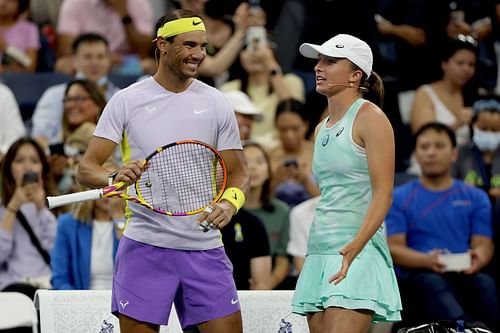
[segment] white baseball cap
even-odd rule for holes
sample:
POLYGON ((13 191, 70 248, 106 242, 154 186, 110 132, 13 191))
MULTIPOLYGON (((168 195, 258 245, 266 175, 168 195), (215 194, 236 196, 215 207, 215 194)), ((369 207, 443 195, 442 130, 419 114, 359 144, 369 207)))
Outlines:
POLYGON ((372 71, 373 59, 373 55, 370 46, 365 42, 360 39, 350 35, 344 34, 338 34, 322 44, 323 45, 317 45, 308 43, 304 43, 300 46, 299 50, 302 55, 308 58, 318 59, 319 54, 335 58, 346 58, 356 65, 369 77, 372 71))
POLYGON ((225 96, 233 107, 235 112, 246 115, 252 115, 256 121, 260 121, 263 117, 262 112, 259 108, 258 109, 248 96, 247 94, 241 91, 236 90, 234 91, 223 92, 225 96))

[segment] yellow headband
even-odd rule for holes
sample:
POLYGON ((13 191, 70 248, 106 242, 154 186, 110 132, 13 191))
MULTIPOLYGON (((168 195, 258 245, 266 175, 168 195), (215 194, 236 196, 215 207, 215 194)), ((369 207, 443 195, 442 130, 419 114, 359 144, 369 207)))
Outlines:
POLYGON ((203 21, 198 17, 192 17, 188 18, 181 18, 171 21, 165 23, 162 27, 158 29, 157 33, 157 37, 168 38, 183 33, 195 31, 206 31, 203 21))

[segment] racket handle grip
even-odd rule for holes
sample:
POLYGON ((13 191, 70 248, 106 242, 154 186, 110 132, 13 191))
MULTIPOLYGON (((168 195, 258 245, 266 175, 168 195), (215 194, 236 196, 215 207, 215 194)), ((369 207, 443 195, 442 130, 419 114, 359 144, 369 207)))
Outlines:
POLYGON ((92 200, 96 200, 102 197, 103 194, 102 189, 96 189, 92 190, 80 192, 57 196, 50 196, 46 198, 46 203, 48 208, 50 209, 66 205, 84 201, 92 200))

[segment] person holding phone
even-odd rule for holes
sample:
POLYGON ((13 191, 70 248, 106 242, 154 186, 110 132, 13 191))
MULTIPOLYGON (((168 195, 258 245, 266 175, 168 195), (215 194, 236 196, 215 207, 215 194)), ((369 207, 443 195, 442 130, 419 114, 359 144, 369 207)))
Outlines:
POLYGON ((310 198, 319 195, 319 189, 316 182, 313 177, 311 164, 313 153, 313 143, 306 139, 306 134, 309 124, 304 104, 294 99, 289 99, 279 103, 276 111, 275 126, 278 131, 278 135, 279 143, 273 148, 269 152, 273 177, 272 188, 273 194, 279 199, 286 202, 291 208, 310 198))
POLYGON ((46 288, 50 287, 50 259, 48 255, 52 247, 55 237, 57 221, 55 216, 45 207, 45 198, 49 183, 48 176, 49 168, 43 149, 31 138, 21 138, 12 144, 5 156, 1 176, 1 191, 2 203, 0 207, 0 290, 22 292, 33 298, 35 292, 38 287, 46 288))

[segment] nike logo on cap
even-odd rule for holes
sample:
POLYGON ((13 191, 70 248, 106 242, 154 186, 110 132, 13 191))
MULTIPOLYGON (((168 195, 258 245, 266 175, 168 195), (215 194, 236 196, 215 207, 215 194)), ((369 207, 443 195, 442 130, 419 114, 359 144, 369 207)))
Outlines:
POLYGON ((336 48, 344 48, 344 45, 336 44, 338 45, 335 45, 336 48))
POLYGON ((192 23, 193 26, 196 26, 202 23, 202 21, 197 21, 193 20, 192 23))

